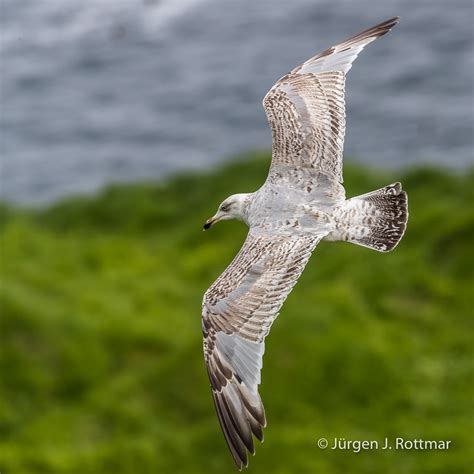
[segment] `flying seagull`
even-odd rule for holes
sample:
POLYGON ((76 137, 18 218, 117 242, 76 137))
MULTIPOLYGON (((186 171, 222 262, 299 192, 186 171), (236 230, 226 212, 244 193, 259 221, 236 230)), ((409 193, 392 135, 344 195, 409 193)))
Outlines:
POLYGON ((263 429, 266 425, 265 411, 258 392, 265 339, 285 300, 297 281, 314 249, 321 240, 347 241, 382 252, 391 251, 403 236, 408 219, 407 196, 398 182, 366 194, 346 200, 342 176, 343 145, 345 129, 345 109, 344 94, 345 76, 364 47, 389 31, 399 20, 395 17, 364 31, 308 60, 277 81, 264 98, 263 104, 272 132, 272 161, 266 181, 256 192, 232 195, 222 202, 216 214, 204 223, 204 230, 220 220, 237 219, 247 224, 250 229, 242 248, 230 264, 204 295, 202 306, 202 328, 204 339, 204 355, 218 419, 230 451, 239 470, 248 465, 248 453, 255 453, 253 437, 263 442, 263 429))

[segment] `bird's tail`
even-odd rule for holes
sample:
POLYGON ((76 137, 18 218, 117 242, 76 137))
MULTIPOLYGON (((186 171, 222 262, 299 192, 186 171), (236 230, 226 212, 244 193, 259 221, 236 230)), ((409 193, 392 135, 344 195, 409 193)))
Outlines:
POLYGON ((401 184, 397 182, 372 192, 349 199, 334 213, 337 228, 327 236, 325 240, 340 240, 347 241, 382 252, 389 252, 399 243, 405 231, 408 218, 407 195, 402 189, 401 184))

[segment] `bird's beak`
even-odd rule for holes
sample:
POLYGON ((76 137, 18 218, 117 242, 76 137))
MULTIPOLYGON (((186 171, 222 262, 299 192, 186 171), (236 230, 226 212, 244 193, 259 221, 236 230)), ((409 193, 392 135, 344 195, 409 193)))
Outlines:
POLYGON ((203 226, 203 230, 208 230, 213 224, 219 220, 215 215, 207 220, 203 226))

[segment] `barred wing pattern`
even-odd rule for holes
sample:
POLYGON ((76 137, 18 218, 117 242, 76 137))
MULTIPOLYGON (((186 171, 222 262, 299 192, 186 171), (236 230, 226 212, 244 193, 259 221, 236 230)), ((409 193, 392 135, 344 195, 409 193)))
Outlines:
POLYGON ((313 170, 315 175, 322 173, 342 183, 342 159, 345 129, 345 102, 344 98, 345 76, 354 61, 365 46, 386 33, 399 21, 397 16, 354 36, 338 45, 332 47, 305 62, 280 79, 265 96, 263 104, 272 132, 273 143, 272 162, 268 179, 272 182, 284 181, 289 184, 305 186, 309 184, 296 179, 292 173, 295 167, 299 169, 306 168, 313 170))
POLYGON ((264 346, 264 340, 284 301, 292 289, 303 270, 313 250, 322 237, 314 234, 285 235, 263 234, 251 229, 242 248, 233 261, 205 294, 203 302, 202 325, 204 337, 204 355, 217 414, 228 445, 239 470, 248 463, 248 452, 255 453, 252 435, 263 441, 263 428, 266 424, 264 409, 258 391, 264 346))
MULTIPOLYGON (((265 338, 283 303, 298 279, 316 245, 327 234, 322 225, 320 233, 308 233, 296 228, 285 233, 275 225, 273 233, 265 233, 257 226, 251 228, 243 247, 229 266, 203 296, 202 327, 204 338, 204 354, 215 406, 223 433, 238 469, 247 465, 249 452, 254 453, 254 437, 263 441, 263 428, 266 424, 265 413, 258 391, 265 338)), ((398 22, 398 18, 393 18, 361 33, 333 47, 310 59, 279 80, 266 95, 263 102, 272 132, 272 161, 265 187, 271 199, 263 200, 259 210, 278 222, 279 214, 287 210, 287 204, 318 203, 321 209, 333 208, 335 203, 344 201, 344 189, 342 185, 342 158, 345 129, 345 105, 344 98, 345 76, 357 56, 365 46, 386 33, 398 22)))

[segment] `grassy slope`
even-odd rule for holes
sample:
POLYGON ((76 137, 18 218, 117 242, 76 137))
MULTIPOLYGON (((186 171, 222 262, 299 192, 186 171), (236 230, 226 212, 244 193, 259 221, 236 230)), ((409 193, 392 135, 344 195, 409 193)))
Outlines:
MULTIPOLYGON (((0 469, 1 473, 89 473, 226 472, 233 467, 214 413, 201 354, 200 305, 203 292, 232 258, 247 233, 242 223, 222 223, 206 234, 201 231, 202 222, 229 193, 255 190, 265 177, 268 159, 265 155, 201 177, 179 177, 164 185, 146 184, 112 187, 95 198, 67 200, 41 211, 2 210, 2 292, 0 410, 0 469)), ((472 421, 472 294, 473 176, 456 177, 427 169, 398 174, 409 194, 411 217, 407 234, 395 253, 383 254, 347 244, 321 243, 268 338, 261 391, 269 422, 264 445, 259 445, 248 472, 401 473, 446 473, 472 470, 472 421), (439 452, 403 451, 353 453, 318 449, 315 441, 321 437, 383 440, 384 436, 452 440, 452 450, 439 452)), ((366 192, 394 181, 394 176, 372 173, 360 167, 348 167, 345 174, 348 196, 366 192)))

